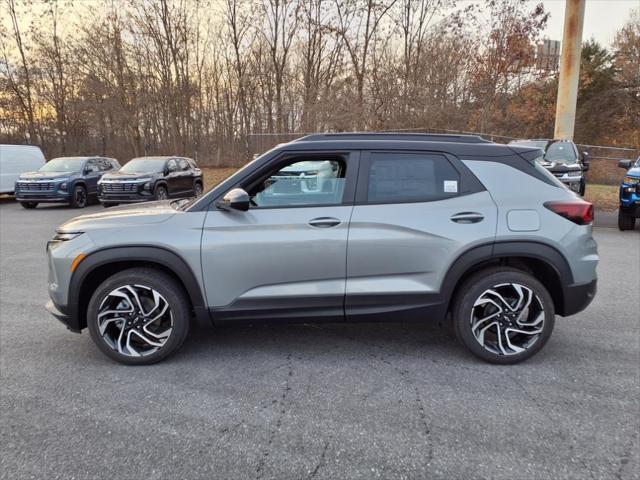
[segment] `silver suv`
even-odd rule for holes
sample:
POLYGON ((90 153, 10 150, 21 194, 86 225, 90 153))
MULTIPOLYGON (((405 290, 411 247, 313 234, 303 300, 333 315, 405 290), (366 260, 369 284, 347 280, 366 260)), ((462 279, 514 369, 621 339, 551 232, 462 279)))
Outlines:
POLYGON ((553 331, 555 315, 568 316, 586 308, 596 293, 597 246, 592 236, 593 209, 534 160, 541 155, 538 148, 498 145, 473 136, 382 134, 317 134, 279 146, 257 158, 201 198, 123 207, 75 218, 61 226, 47 247, 50 267, 48 310, 76 333, 87 327, 97 346, 109 357, 126 364, 147 364, 161 360, 182 345, 192 320, 202 325, 279 320, 309 322, 443 320, 450 312, 458 339, 476 356, 494 363, 510 364, 529 358, 541 349, 553 331))

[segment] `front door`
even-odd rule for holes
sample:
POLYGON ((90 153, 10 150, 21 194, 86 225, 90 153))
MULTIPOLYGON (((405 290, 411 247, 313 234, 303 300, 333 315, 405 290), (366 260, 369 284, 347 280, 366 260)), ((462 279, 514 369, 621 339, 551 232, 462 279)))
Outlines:
POLYGON ((168 194, 171 196, 177 195, 182 189, 182 178, 177 159, 172 158, 167 161, 166 168, 166 173, 165 177, 168 191, 168 194))
POLYGON ((249 211, 221 211, 213 205, 207 214, 203 232, 201 254, 206 296, 214 321, 266 319, 303 320, 320 316, 343 321, 348 224, 352 209, 357 171, 357 154, 336 153, 319 155, 286 155, 239 184, 252 197, 249 211))
POLYGON ((101 168, 101 159, 91 159, 86 162, 84 173, 85 182, 87 186, 87 193, 92 196, 97 195, 97 183, 100 179, 104 173, 101 168))
POLYGON ((464 250, 477 245, 494 242, 497 214, 497 208, 489 194, 460 160, 444 154, 423 152, 382 152, 363 153, 357 190, 356 204, 351 218, 347 256, 347 281, 345 306, 346 320, 426 320, 432 314, 438 317, 447 306, 443 304, 442 282, 451 265, 464 250))

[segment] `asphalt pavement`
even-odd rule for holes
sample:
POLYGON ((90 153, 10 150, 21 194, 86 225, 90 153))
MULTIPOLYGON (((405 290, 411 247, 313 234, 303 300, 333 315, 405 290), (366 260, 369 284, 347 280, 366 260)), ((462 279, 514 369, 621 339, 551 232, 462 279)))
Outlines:
MULTIPOLYGON (((47 269, 44 246, 58 224, 82 212, 64 207, 47 206, 27 211, 12 201, 0 201, 0 474, 2 479, 218 479, 403 479, 640 479, 640 233, 595 228, 601 254, 599 293, 588 310, 568 318, 558 317, 554 333, 543 351, 525 363, 508 367, 483 364, 458 345, 447 323, 393 324, 242 326, 193 331, 180 351, 162 363, 148 367, 127 367, 114 363, 99 352, 86 333, 72 334, 42 309, 47 297, 47 269)), ((102 209, 93 205, 86 212, 102 209)))

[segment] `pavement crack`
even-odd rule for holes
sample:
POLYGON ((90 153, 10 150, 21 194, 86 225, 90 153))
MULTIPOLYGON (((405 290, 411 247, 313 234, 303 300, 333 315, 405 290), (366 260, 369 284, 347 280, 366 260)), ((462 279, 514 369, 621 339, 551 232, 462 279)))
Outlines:
POLYGON ((315 477, 322 466, 324 464, 327 450, 330 442, 326 441, 325 443, 319 459, 318 462, 313 470, 310 475, 309 478, 313 478, 315 477))
POLYGON ((284 417, 286 413, 287 403, 287 398, 290 391, 291 391, 290 380, 293 375, 293 365, 291 359, 291 354, 288 354, 287 361, 289 367, 284 386, 279 401, 279 409, 278 414, 274 428, 270 430, 267 444, 260 459, 256 468, 256 479, 262 478, 265 464, 271 452, 271 448, 276 435, 280 429, 284 417))
POLYGON ((623 451, 619 458, 619 465, 614 477, 618 480, 622 480, 626 466, 628 465, 630 461, 634 451, 638 450, 633 448, 635 443, 637 442, 638 432, 637 430, 634 430, 625 446, 623 451))

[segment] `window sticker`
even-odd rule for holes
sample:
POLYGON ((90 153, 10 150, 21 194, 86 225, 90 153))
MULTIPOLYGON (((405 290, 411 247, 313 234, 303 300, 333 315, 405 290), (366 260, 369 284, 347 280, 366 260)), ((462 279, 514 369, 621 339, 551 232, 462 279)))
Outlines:
POLYGON ((444 183, 444 192, 447 193, 458 193, 458 181, 456 180, 445 180, 444 183))

